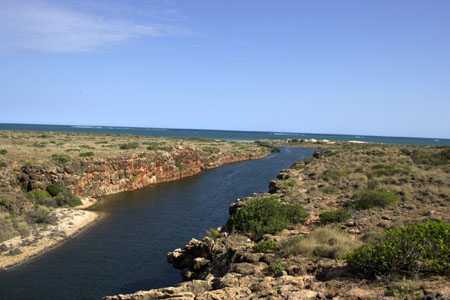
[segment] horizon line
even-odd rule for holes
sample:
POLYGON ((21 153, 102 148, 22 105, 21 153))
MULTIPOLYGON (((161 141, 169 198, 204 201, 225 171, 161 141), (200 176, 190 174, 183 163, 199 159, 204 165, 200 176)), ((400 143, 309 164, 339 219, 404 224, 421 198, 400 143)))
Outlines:
POLYGON ((88 124, 81 124, 59 123, 31 123, 9 122, 0 122, 0 125, 36 125, 47 126, 45 125, 54 126, 69 126, 110 127, 125 128, 148 129, 158 129, 181 130, 187 130, 220 131, 224 132, 228 131, 235 132, 245 132, 268 133, 298 134, 319 135, 331 135, 344 136, 367 137, 397 138, 414 138, 412 139, 450 140, 450 138, 432 137, 405 136, 396 136, 368 134, 359 134, 337 133, 328 133, 306 132, 284 131, 251 130, 229 129, 200 128, 186 128, 164 127, 133 126, 119 125, 110 125, 88 124))

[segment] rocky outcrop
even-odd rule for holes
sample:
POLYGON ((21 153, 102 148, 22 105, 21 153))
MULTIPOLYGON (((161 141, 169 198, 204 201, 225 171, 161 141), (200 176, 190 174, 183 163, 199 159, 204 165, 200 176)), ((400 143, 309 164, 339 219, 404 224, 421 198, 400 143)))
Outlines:
MULTIPOLYGON (((387 300, 402 299, 450 299, 449 276, 416 276, 412 278, 392 276, 372 278, 355 273, 342 258, 335 255, 339 245, 354 248, 367 239, 377 239, 381 228, 391 228, 395 221, 410 222, 432 217, 449 221, 448 188, 448 180, 436 181, 436 173, 447 179, 448 175, 437 169, 418 167, 396 176, 375 175, 374 171, 381 161, 385 164, 413 164, 398 148, 360 148, 355 146, 351 148, 345 146, 316 151, 312 158, 294 164, 287 170, 283 170, 269 185, 269 197, 277 197, 284 201, 297 201, 310 213, 305 223, 289 226, 272 234, 265 234, 261 240, 275 242, 275 249, 270 249, 240 233, 232 231, 216 231, 201 240, 193 239, 182 249, 176 249, 168 254, 168 262, 181 271, 185 281, 175 287, 155 289, 134 294, 110 296, 104 299, 111 300, 126 299, 130 300, 147 299, 300 299, 383 299, 387 300), (325 211, 335 211, 346 207, 355 191, 363 187, 368 187, 367 176, 376 176, 392 189, 398 192, 405 200, 397 206, 364 210, 351 211, 351 216, 348 220, 336 221, 331 225, 321 225, 320 214, 325 211), (434 182, 436 191, 442 191, 433 198, 432 193, 425 186, 434 182), (318 232, 324 236, 323 241, 316 237, 318 232), (333 236, 326 239, 327 232, 333 236), (429 176, 425 185, 424 176, 429 176), (315 248, 308 254, 309 247, 315 248), (310 244, 298 243, 304 241, 310 244)), ((244 198, 232 204, 229 209, 231 216, 247 204, 244 198)), ((443 170, 448 171, 447 165, 443 170)))
POLYGON ((321 299, 320 294, 309 289, 312 279, 310 276, 296 276, 285 275, 276 278, 270 277, 258 277, 250 275, 244 275, 237 273, 229 273, 222 278, 216 278, 212 276, 205 280, 195 280, 183 283, 176 287, 164 288, 147 291, 141 291, 134 294, 109 296, 104 300, 145 300, 164 299, 205 300, 228 299, 289 299, 294 300, 321 299))

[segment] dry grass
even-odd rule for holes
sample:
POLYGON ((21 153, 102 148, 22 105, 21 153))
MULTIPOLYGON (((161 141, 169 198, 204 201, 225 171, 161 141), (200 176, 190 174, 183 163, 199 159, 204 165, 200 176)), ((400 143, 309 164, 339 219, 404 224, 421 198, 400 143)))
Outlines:
POLYGON ((306 237, 295 237, 283 243, 281 247, 283 255, 289 256, 292 255, 302 255, 310 257, 341 258, 354 249, 361 245, 361 243, 348 234, 332 227, 322 227, 314 230, 306 237))

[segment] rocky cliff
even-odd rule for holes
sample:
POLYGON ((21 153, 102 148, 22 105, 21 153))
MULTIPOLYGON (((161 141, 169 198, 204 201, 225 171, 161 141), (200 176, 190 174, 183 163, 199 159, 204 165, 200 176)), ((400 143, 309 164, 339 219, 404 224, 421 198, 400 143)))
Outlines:
POLYGON ((254 152, 224 153, 212 157, 204 157, 194 149, 176 149, 172 152, 164 152, 157 154, 137 154, 125 155, 109 158, 77 161, 63 166, 42 166, 26 165, 21 168, 18 179, 23 188, 29 191, 39 189, 44 189, 50 183, 61 182, 75 194, 84 197, 96 197, 126 191, 136 190, 152 184, 170 181, 194 175, 206 170, 226 164, 246 160, 260 158, 267 154, 267 151, 254 152))

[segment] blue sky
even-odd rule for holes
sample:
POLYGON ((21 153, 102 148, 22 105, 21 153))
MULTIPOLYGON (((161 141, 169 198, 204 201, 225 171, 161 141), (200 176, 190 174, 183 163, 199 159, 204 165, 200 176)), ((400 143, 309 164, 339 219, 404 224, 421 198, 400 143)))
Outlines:
POLYGON ((203 1, 111 1, 1 0, 0 5, 0 101, 1 107, 0 122, 142 126, 180 128, 197 128, 364 134, 400 136, 450 137, 450 1, 387 0, 367 1, 353 0, 331 1, 257 1, 251 0, 203 1))

